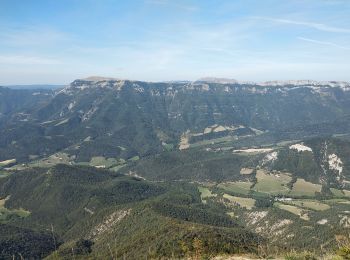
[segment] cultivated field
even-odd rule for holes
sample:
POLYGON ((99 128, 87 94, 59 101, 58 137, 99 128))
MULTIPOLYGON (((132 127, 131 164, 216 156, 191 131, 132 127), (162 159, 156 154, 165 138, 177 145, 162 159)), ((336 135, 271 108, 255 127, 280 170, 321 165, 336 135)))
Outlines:
POLYGON ((307 214, 307 211, 298 207, 292 205, 288 205, 276 202, 275 204, 274 202, 274 206, 280 209, 285 210, 298 216, 302 219, 307 220, 309 220, 309 218, 307 214))
POLYGON ((310 182, 308 182, 303 179, 298 178, 296 182, 297 183, 294 183, 292 191, 291 190, 290 195, 299 196, 308 196, 312 197, 315 196, 315 192, 321 192, 321 190, 322 186, 318 184, 314 184, 310 182))
POLYGON ((250 168, 243 168, 240 170, 240 174, 243 175, 249 175, 253 173, 254 169, 250 168))
POLYGON ((284 173, 274 174, 270 174, 266 171, 262 170, 258 170, 256 176, 257 180, 257 184, 254 186, 253 190, 257 192, 263 193, 274 194, 288 194, 290 190, 287 186, 288 183, 291 182, 292 178, 288 175, 284 173))
POLYGON ((234 204, 247 209, 252 209, 255 205, 255 199, 250 198, 246 198, 234 196, 232 196, 228 194, 224 194, 223 197, 227 199, 234 204))
POLYGON ((217 194, 213 194, 209 189, 205 187, 199 186, 198 189, 201 195, 201 199, 203 203, 204 203, 208 202, 206 200, 206 198, 215 197, 217 196, 217 194))
POLYGON ((4 199, 0 199, 0 211, 3 207, 4 209, 5 201, 6 203, 6 198, 2 198, 4 199))
POLYGON ((330 188, 330 189, 332 193, 333 194, 337 197, 344 197, 345 195, 341 190, 333 188, 330 188))
POLYGON ((329 200, 324 200, 325 203, 332 204, 350 204, 350 201, 346 199, 327 199, 329 200))
POLYGON ((330 206, 326 204, 320 202, 316 200, 294 200, 287 203, 290 204, 303 208, 305 208, 317 211, 321 211, 325 210, 330 209, 330 206))
POLYGON ((350 191, 348 190, 343 190, 343 192, 346 197, 350 197, 350 191))
POLYGON ((29 163, 29 166, 34 167, 48 167, 61 163, 68 164, 73 161, 67 153, 59 152, 54 154, 44 159, 33 161, 29 163))
POLYGON ((10 160, 1 161, 0 163, 0 167, 2 167, 12 164, 16 162, 16 159, 8 159, 10 160))
POLYGON ((239 194, 244 194, 246 195, 250 193, 250 187, 251 187, 253 183, 251 182, 247 182, 240 181, 236 182, 232 182, 222 183, 217 186, 217 187, 225 190, 226 191, 239 194))
POLYGON ((90 165, 99 168, 109 168, 119 163, 118 162, 115 158, 106 158, 102 156, 95 156, 97 157, 92 157, 90 161, 90 165))
POLYGON ((9 176, 10 173, 7 171, 0 171, 0 178, 6 177, 9 176))

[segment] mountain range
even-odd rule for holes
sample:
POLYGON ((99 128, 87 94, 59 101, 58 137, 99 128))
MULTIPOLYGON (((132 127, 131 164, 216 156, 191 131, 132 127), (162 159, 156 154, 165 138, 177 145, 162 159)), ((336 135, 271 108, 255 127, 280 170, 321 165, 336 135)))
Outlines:
POLYGON ((200 83, 152 83, 123 80, 93 78, 94 80, 77 80, 61 90, 13 90, 4 88, 0 90, 1 95, 0 122, 2 126, 0 132, 2 137, 0 155, 0 161, 15 158, 21 162, 27 161, 30 155, 42 157, 63 149, 68 149, 72 155, 76 156, 78 161, 84 161, 99 154, 103 149, 106 156, 121 156, 125 159, 134 156, 143 156, 162 151, 164 147, 163 142, 178 146, 182 135, 188 131, 195 134, 203 132, 206 127, 216 124, 231 127, 243 126, 243 129, 255 129, 255 133, 262 133, 266 136, 273 132, 275 136, 281 135, 309 135, 342 133, 348 129, 347 118, 350 109, 349 102, 350 93, 343 83, 331 83, 334 85, 318 85, 314 82, 306 85, 289 85, 278 86, 274 83, 269 86, 261 86, 246 84, 228 84, 204 82, 200 83), (81 145, 79 152, 75 152, 74 145, 81 145), (35 146, 28 145, 34 142, 35 146), (119 147, 129 148, 124 150, 119 147))
POLYGON ((350 200, 350 83, 333 81, 321 82, 306 80, 295 81, 243 82, 231 79, 203 78, 195 81, 148 82, 98 77, 75 80, 67 86, 56 89, 16 89, 0 86, 0 231, 5 235, 0 237, 0 258, 65 259, 116 259, 121 257, 136 259, 146 256, 152 259, 213 257, 243 254, 253 257, 280 257, 296 251, 304 251, 316 258, 326 254, 334 254, 339 242, 347 239, 350 226, 349 208, 350 200))

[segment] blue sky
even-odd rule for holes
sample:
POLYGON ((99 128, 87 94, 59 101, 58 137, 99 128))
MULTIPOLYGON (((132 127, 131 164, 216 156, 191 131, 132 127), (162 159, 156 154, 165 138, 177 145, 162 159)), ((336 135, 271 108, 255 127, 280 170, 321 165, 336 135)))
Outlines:
POLYGON ((252 81, 302 79, 350 81, 350 0, 175 0, 13 0, 0 0, 0 84, 31 84, 40 83, 65 84, 75 79, 95 75, 151 81, 172 80, 194 80, 201 77, 224 77, 252 81))

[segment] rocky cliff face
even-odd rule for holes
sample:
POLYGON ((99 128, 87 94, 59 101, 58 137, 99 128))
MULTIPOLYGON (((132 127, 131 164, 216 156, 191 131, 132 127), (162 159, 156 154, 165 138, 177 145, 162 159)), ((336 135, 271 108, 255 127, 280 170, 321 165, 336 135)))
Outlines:
MULTIPOLYGON (((23 159, 30 155, 28 149, 35 155, 47 154, 76 145, 80 147, 92 146, 98 150, 99 144, 110 144, 110 150, 120 152, 118 146, 129 147, 129 154, 144 155, 159 152, 164 141, 178 145, 181 136, 188 130, 197 133, 212 125, 249 127, 264 132, 282 133, 297 128, 308 133, 320 128, 319 124, 332 124, 337 120, 347 124, 348 120, 344 118, 350 113, 350 100, 349 83, 333 82, 320 83, 312 81, 274 82, 260 84, 254 83, 239 83, 233 80, 213 79, 205 79, 195 82, 179 82, 157 83, 94 77, 89 79, 76 80, 62 89, 53 91, 23 92, 16 90, 1 89, 0 98, 10 100, 15 95, 27 95, 26 102, 17 102, 21 105, 14 106, 15 101, 2 103, 2 111, 6 111, 6 116, 1 116, 2 123, 0 130, 2 136, 0 158, 7 159, 15 154, 23 154, 23 159), (93 142, 81 142, 89 137, 93 142)), ((338 132, 337 127, 327 127, 328 131, 338 132)), ((348 127, 340 124, 343 132, 348 127)))

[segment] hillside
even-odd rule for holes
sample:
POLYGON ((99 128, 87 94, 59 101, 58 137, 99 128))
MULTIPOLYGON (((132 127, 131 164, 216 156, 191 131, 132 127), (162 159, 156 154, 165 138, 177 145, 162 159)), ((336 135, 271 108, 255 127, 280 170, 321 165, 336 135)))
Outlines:
POLYGON ((258 85, 252 84, 204 82, 184 83, 155 83, 110 79, 98 81, 88 80, 77 80, 61 90, 54 91, 52 95, 44 91, 36 92, 21 90, 2 89, 2 96, 6 102, 2 102, 1 126, 0 161, 16 158, 18 162, 26 162, 35 157, 46 157, 58 151, 64 151, 79 162, 88 162, 95 156, 130 158, 134 156, 144 156, 158 153, 170 147, 179 147, 181 137, 184 142, 196 142, 220 137, 251 136, 261 135, 261 138, 273 138, 281 140, 327 134, 346 133, 349 129, 349 116, 350 93, 344 84, 327 85, 323 83, 275 85, 276 83, 258 85), (23 103, 19 97, 13 98, 16 102, 9 104, 9 100, 20 93, 27 101, 23 103))
MULTIPOLYGON (((162 159, 152 157, 130 162, 117 173, 95 167, 59 165, 42 168, 32 168, 11 172, 9 176, 0 178, 0 196, 3 204, 1 222, 3 230, 17 228, 18 240, 12 240, 11 244, 19 243, 11 253, 5 246, 7 254, 46 255, 51 252, 51 257, 69 259, 73 256, 83 258, 87 256, 101 258, 126 257, 134 259, 147 255, 153 258, 195 256, 197 245, 201 247, 201 254, 209 256, 228 254, 245 253, 262 256, 272 256, 293 250, 308 250, 313 251, 322 245, 323 250, 314 254, 331 252, 338 245, 334 237, 347 236, 349 226, 348 205, 350 201, 350 190, 343 186, 334 189, 321 179, 316 182, 310 181, 298 171, 282 171, 270 168, 272 164, 265 164, 266 158, 275 151, 257 151, 247 154, 241 150, 235 152, 229 151, 215 152, 214 156, 209 156, 213 151, 191 149, 181 152, 168 152, 162 154, 162 159), (197 164, 202 170, 209 169, 207 173, 195 168, 197 164), (37 252, 29 250, 33 246, 39 248, 37 252), (46 235, 50 239, 40 240, 46 235), (53 231, 56 240, 51 239, 53 231), (144 177, 153 181, 142 180, 144 177)), ((318 140, 304 141, 304 151, 298 151, 299 160, 309 160, 310 152, 306 147, 315 147, 326 140, 318 140)), ((277 148, 280 155, 276 157, 276 163, 287 149, 294 153, 295 144, 284 147, 277 148)), ((325 141, 334 149, 339 139, 329 139, 325 141)), ((345 165, 343 182, 349 180, 345 165)), ((342 150, 337 150, 339 156, 344 156, 344 145, 342 150)), ((335 174, 329 171, 329 176, 335 174)))
POLYGON ((232 253, 239 252, 256 252, 259 237, 247 230, 229 217, 222 208, 211 206, 202 206, 200 198, 200 194, 194 185, 186 184, 154 184, 137 179, 89 167, 76 167, 61 165, 48 169, 32 169, 17 172, 8 177, 0 179, 0 198, 6 198, 3 207, 4 214, 1 218, 1 229, 6 233, 10 232, 14 235, 18 234, 18 238, 11 236, 12 249, 6 248, 5 243, 9 243, 8 237, 1 237, 0 245, 5 249, 1 256, 12 255, 28 257, 46 254, 61 245, 58 252, 53 253, 68 259, 72 257, 71 246, 76 250, 75 255, 84 257, 88 254, 100 257, 109 257, 108 245, 119 256, 126 256, 134 259, 149 254, 158 257, 181 256, 186 253, 192 254, 194 250, 192 244, 194 239, 200 239, 206 254, 232 253), (54 232, 56 238, 52 240, 52 234, 43 246, 43 238, 31 239, 37 235, 45 236, 48 230, 54 232), (37 248, 38 252, 27 249, 29 246, 37 248), (19 209, 28 213, 24 215, 20 213, 19 209))
POLYGON ((146 256, 153 259, 211 257, 245 254, 255 257, 280 257, 294 251, 306 251, 317 257, 336 252, 340 237, 345 241, 349 235, 350 217, 348 208, 350 203, 350 128, 349 109, 350 97, 347 83, 302 81, 290 82, 247 83, 223 79, 204 79, 193 82, 168 82, 154 83, 94 77, 75 81, 60 90, 19 90, 0 88, 0 137, 0 230, 5 235, 0 238, 0 258, 40 258, 57 259, 116 258, 139 259, 146 256))

